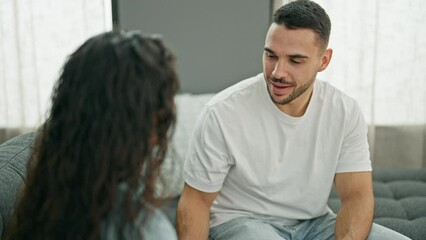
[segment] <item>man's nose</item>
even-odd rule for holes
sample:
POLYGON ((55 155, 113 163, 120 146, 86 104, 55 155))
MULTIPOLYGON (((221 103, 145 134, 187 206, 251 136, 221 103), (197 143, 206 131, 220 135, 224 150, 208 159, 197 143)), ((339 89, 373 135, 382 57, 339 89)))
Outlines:
POLYGON ((272 73, 272 76, 277 79, 283 79, 288 77, 288 67, 285 63, 284 61, 277 61, 275 65, 274 69, 272 73))

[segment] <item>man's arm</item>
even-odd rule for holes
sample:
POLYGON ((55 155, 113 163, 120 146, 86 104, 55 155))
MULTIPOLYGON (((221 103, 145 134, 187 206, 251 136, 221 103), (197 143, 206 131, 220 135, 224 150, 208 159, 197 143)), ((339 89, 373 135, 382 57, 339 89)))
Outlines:
POLYGON ((197 190, 186 184, 185 183, 184 189, 178 204, 177 211, 177 228, 178 236, 180 240, 207 240, 209 232, 210 210, 212 203, 217 196, 217 192, 212 193, 208 193, 197 190))
POLYGON ((372 224, 374 212, 374 198, 372 188, 372 176, 371 172, 349 172, 347 173, 337 173, 335 176, 335 183, 336 189, 341 201, 341 207, 337 215, 335 230, 335 239, 367 239, 372 224))

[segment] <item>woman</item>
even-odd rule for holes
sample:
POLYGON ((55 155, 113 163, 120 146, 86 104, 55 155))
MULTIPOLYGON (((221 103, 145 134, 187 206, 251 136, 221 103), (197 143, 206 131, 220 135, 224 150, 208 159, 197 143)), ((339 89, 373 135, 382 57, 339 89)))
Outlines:
POLYGON ((108 32, 89 39, 70 56, 64 66, 60 77, 55 87, 52 99, 53 103, 49 116, 38 134, 35 149, 30 158, 26 183, 16 208, 6 239, 176 239, 175 231, 163 213, 155 208, 158 202, 154 195, 154 183, 157 179, 162 162, 167 149, 167 144, 175 122, 174 96, 178 87, 178 81, 174 66, 173 56, 158 37, 147 36, 134 32, 108 32))

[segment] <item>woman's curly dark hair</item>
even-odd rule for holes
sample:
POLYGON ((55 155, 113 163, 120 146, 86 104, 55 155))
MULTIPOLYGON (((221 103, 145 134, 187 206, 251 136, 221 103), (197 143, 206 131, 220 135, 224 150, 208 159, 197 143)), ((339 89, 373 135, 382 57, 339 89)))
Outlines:
POLYGON ((130 221, 136 217, 138 211, 146 207, 146 203, 155 203, 154 185, 164 158, 175 121, 175 112, 174 97, 178 88, 178 81, 173 56, 158 37, 146 35, 136 32, 108 32, 90 38, 70 56, 64 66, 60 77, 54 89, 50 114, 38 133, 35 148, 30 158, 25 186, 15 209, 7 239, 100 239, 100 223, 114 206, 117 188, 120 183, 126 183, 130 190, 126 195, 126 221, 130 221), (145 185, 140 204, 132 204, 132 193, 138 188, 141 180, 145 185))

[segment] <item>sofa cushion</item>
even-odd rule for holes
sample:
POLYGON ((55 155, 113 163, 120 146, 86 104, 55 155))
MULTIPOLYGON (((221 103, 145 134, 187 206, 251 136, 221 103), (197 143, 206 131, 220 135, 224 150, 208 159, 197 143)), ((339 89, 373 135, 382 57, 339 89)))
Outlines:
POLYGON ((34 132, 16 137, 0 145, 0 237, 3 233, 3 230, 7 225, 12 209, 14 206, 16 201, 16 197, 26 175, 26 168, 32 145, 36 134, 34 132))
MULTIPOLYGON (((409 237, 414 240, 426 239, 426 169, 420 169, 412 170, 391 169, 387 170, 373 171, 373 188, 375 199, 375 205, 374 222, 399 232, 409 237)), ((337 213, 340 207, 340 201, 334 188, 330 195, 329 204, 330 208, 337 213)))

